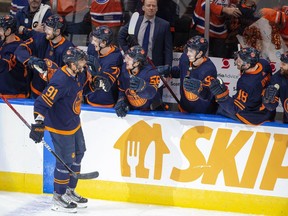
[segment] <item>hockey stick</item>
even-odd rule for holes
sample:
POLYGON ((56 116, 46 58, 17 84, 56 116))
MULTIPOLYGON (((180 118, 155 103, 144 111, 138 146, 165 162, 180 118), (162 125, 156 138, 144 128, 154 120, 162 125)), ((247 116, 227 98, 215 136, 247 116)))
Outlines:
MULTIPOLYGON (((160 76, 161 81, 163 82, 165 86, 173 97, 178 104, 180 104, 180 101, 175 94, 167 82, 164 78, 165 77, 160 76)), ((152 60, 147 56, 147 59, 150 64, 151 64, 154 69, 157 69, 152 60)))
MULTIPOLYGON (((138 12, 134 12, 131 17, 128 28, 128 34, 133 37, 133 38, 136 42, 135 33, 135 28, 139 17, 139 13, 138 12)), ((178 104, 180 104, 180 102, 179 100, 171 88, 168 84, 166 80, 161 76, 160 77, 161 81, 163 82, 165 86, 173 97, 178 104)), ((154 69, 156 69, 156 67, 150 58, 147 55, 147 59, 150 64, 151 64, 154 69)))
POLYGON ((129 23, 128 30, 128 34, 130 35, 134 35, 135 33, 135 28, 139 17, 139 13, 138 12, 134 12, 131 17, 129 23))
MULTIPOLYGON (((58 156, 44 140, 45 139, 42 139, 42 143, 47 150, 64 166, 74 178, 79 179, 91 179, 96 178, 99 176, 99 172, 96 172, 98 171, 82 174, 78 174, 73 171, 63 160, 58 156)), ((2 99, 12 110, 22 121, 31 131, 31 127, 30 125, 24 118, 12 105, 1 93, 1 97, 2 99)))

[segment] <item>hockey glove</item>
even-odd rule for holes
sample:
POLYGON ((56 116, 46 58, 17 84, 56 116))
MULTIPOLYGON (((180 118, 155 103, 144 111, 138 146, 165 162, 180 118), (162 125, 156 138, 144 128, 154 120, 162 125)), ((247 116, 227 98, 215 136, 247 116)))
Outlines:
POLYGON ((48 68, 45 61, 42 59, 32 56, 31 55, 30 59, 29 59, 27 64, 29 68, 37 70, 39 73, 43 74, 47 74, 48 68))
POLYGON ((191 78, 187 77, 189 78, 184 78, 183 85, 184 89, 189 92, 192 92, 194 94, 199 95, 199 93, 203 90, 202 83, 201 81, 197 79, 191 78))
POLYGON ((44 136, 44 129, 45 127, 43 121, 36 121, 36 123, 35 124, 31 124, 31 130, 29 136, 34 142, 35 140, 35 143, 37 143, 41 142, 44 136))
POLYGON ((278 92, 279 86, 280 85, 276 84, 274 85, 270 85, 266 88, 263 99, 263 103, 273 103, 275 100, 275 98, 278 92))
POLYGON ((211 92, 215 97, 216 101, 225 101, 229 96, 229 91, 228 89, 221 78, 216 78, 218 79, 212 79, 209 87, 211 92))
POLYGON ((129 35, 127 43, 128 43, 128 47, 132 47, 138 45, 139 45, 137 38, 135 35, 129 35))
POLYGON ((161 66, 157 66, 157 70, 160 76, 162 76, 166 77, 166 78, 170 76, 172 67, 168 65, 165 65, 161 66))
POLYGON ((101 67, 99 62, 97 58, 98 57, 96 57, 92 55, 88 55, 87 66, 88 71, 90 72, 92 76, 96 76, 99 72, 99 68, 101 67))
POLYGON ((104 89, 102 90, 106 92, 110 91, 111 87, 111 83, 110 82, 106 77, 100 76, 96 76, 93 78, 92 85, 93 90, 95 90, 104 89))
POLYGON ((146 83, 144 79, 143 81, 143 79, 136 76, 131 76, 130 81, 130 90, 133 90, 137 92, 140 92, 144 90, 146 86, 146 83))
POLYGON ((118 99, 118 100, 114 108, 115 108, 116 113, 118 117, 122 117, 121 118, 126 116, 129 110, 129 106, 125 98, 122 98, 118 99))

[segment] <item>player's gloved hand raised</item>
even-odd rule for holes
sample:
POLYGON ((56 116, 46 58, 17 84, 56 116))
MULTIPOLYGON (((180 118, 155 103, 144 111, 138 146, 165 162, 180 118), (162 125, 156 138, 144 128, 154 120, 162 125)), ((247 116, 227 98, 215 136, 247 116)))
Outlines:
POLYGON ((137 92, 140 92, 144 90, 146 86, 146 84, 145 80, 136 76, 131 76, 130 79, 130 90, 133 90, 137 92))
POLYGON ((216 78, 218 79, 212 79, 209 87, 211 92, 215 97, 216 101, 222 101, 226 100, 229 96, 229 91, 225 84, 221 78, 216 78))
POLYGON ((200 80, 193 78, 189 77, 185 77, 183 82, 183 86, 186 91, 191 92, 197 95, 203 90, 202 83, 200 80))
POLYGON ((127 37, 128 41, 127 42, 129 47, 133 47, 134 46, 139 45, 137 38, 135 35, 129 35, 128 39, 127 37))
POLYGON ((88 55, 87 66, 88 72, 90 72, 92 76, 96 76, 99 72, 99 68, 101 67, 97 57, 96 57, 92 55, 88 55))
POLYGON ((46 63, 45 60, 37 57, 31 56, 27 63, 28 67, 32 69, 36 69, 38 72, 42 74, 43 73, 47 73, 48 68, 46 63))
POLYGON ((160 65, 162 66, 157 66, 156 68, 159 74, 160 75, 166 77, 170 77, 168 76, 172 73, 171 72, 172 67, 169 65, 160 65))
POLYGON ((93 76, 92 83, 92 88, 95 90, 103 89, 106 92, 110 91, 111 87, 111 84, 107 77, 101 76, 95 76, 94 78, 93 76))
POLYGON ((118 100, 114 108, 118 117, 122 117, 121 118, 126 116, 129 110, 129 106, 125 98, 124 97, 119 99, 118 100))
POLYGON ((34 142, 35 140, 35 143, 37 143, 41 142, 44 136, 44 129, 45 127, 43 121, 36 121, 36 123, 35 124, 31 124, 31 130, 29 136, 34 142))
POLYGON ((276 84, 274 85, 270 85, 266 88, 263 99, 263 103, 273 103, 275 100, 275 98, 278 92, 279 86, 280 85, 276 84))

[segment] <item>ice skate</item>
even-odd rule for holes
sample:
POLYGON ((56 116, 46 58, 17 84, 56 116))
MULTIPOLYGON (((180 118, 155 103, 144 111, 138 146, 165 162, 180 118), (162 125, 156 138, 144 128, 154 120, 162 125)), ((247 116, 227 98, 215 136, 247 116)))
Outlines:
POLYGON ((58 193, 54 192, 53 197, 53 205, 51 209, 54 211, 62 212, 73 213, 77 213, 77 204, 71 201, 70 200, 66 193, 62 195, 60 194, 56 194, 58 193))
POLYGON ((75 190, 71 188, 67 187, 66 194, 68 198, 69 196, 70 201, 77 203, 77 207, 80 208, 87 208, 88 199, 84 198, 75 192, 75 190))

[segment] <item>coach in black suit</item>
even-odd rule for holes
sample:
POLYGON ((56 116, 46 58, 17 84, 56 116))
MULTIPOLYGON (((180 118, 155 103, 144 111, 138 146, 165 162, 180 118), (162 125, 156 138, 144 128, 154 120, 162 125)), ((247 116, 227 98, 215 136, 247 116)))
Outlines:
MULTIPOLYGON (((156 66, 163 65, 172 65, 173 56, 173 52, 172 35, 170 31, 170 23, 160 18, 155 15, 158 9, 157 0, 144 0, 142 8, 144 12, 144 16, 140 16, 137 22, 135 29, 135 37, 139 45, 143 46, 144 35, 147 25, 147 19, 151 22, 150 32, 147 55, 153 60, 153 62, 156 66)), ((129 24, 127 24, 121 28, 118 34, 118 43, 120 47, 125 53, 129 48, 129 39, 128 30, 129 24)))

